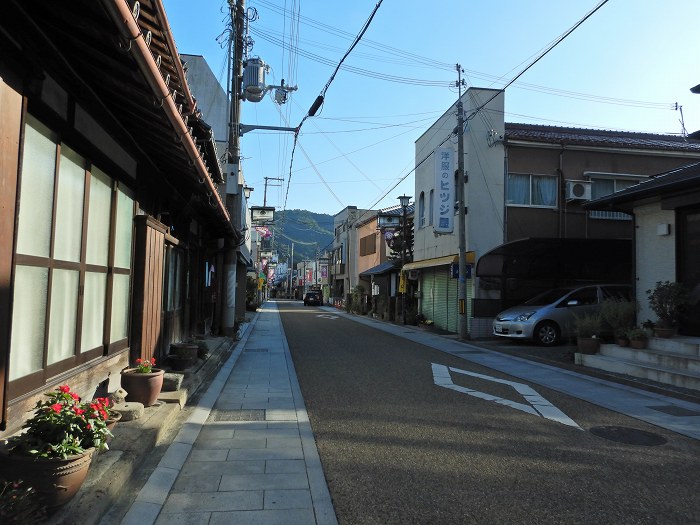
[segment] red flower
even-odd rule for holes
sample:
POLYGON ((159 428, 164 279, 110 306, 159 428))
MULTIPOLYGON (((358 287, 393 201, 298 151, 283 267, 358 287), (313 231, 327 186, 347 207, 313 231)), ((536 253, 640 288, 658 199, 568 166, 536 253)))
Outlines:
POLYGON ((64 385, 59 387, 59 391, 63 393, 68 393, 70 392, 70 388, 68 385, 64 385))
POLYGON ((73 406, 73 410, 76 415, 81 415, 85 413, 85 410, 78 408, 80 407, 75 406, 74 408, 73 406))
POLYGON ((51 404, 51 409, 56 413, 60 413, 63 405, 60 403, 56 403, 52 405, 51 404))
POLYGON ((136 362, 137 365, 140 365, 142 363, 142 359, 141 358, 137 358, 135 362, 136 362))
POLYGON ((70 394, 73 400, 79 401, 80 400, 80 396, 76 393, 75 392, 71 392, 70 394))
POLYGON ((152 365, 155 365, 156 361, 155 357, 152 357, 150 361, 152 365))

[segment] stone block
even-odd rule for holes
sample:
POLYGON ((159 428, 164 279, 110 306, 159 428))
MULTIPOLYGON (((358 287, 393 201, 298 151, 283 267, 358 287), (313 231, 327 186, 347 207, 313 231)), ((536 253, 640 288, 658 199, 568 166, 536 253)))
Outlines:
POLYGON ((182 383, 184 379, 184 375, 176 373, 166 372, 164 375, 162 391, 169 392, 178 391, 181 387, 182 383))
POLYGON ((121 421, 129 421, 139 419, 143 416, 144 412, 144 406, 142 403, 134 402, 125 402, 118 404, 114 405, 113 409, 121 413, 122 417, 121 421))
POLYGON ((124 389, 120 388, 119 388, 109 395, 109 398, 112 402, 112 404, 119 404, 124 403, 127 393, 124 389))

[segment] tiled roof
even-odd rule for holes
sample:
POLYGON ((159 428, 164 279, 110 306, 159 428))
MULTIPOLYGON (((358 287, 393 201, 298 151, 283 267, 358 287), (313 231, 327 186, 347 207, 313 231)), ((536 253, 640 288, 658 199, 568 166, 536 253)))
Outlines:
MULTIPOLYGON (((401 205, 393 205, 395 206, 388 207, 380 210, 379 213, 381 215, 393 215, 402 216, 403 212, 401 205)), ((410 216, 414 213, 415 202, 408 204, 406 211, 407 215, 410 216)))
POLYGON ((693 152, 700 154, 700 141, 680 136, 646 133, 612 131, 607 130, 550 126, 516 123, 505 123, 505 135, 506 143, 510 140, 522 140, 543 143, 551 143, 556 144, 623 148, 628 149, 642 149, 665 150, 693 152))
POLYGON ((362 277, 373 275, 381 275, 387 273, 396 269, 400 263, 398 261, 390 260, 392 261, 387 261, 380 264, 364 271, 359 274, 362 277))

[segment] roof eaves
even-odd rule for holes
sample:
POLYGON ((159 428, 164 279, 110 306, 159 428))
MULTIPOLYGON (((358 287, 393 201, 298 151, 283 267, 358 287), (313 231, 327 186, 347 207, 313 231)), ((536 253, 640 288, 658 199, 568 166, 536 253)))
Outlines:
POLYGON ((625 189, 584 204, 583 209, 598 209, 622 206, 626 210, 630 209, 632 203, 645 199, 690 188, 697 188, 700 184, 700 162, 696 162, 657 175, 625 189))

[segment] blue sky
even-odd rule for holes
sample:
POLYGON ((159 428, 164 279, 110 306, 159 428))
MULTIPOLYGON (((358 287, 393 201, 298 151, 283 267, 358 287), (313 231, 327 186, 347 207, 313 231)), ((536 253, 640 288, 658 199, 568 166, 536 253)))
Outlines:
MULTIPOLYGON (((268 177, 267 206, 334 214, 348 205, 377 209, 397 204, 399 194, 413 195, 414 142, 457 99, 455 64, 460 63, 468 86, 502 88, 543 50, 599 4, 599 0, 446 0, 430 3, 413 0, 384 0, 363 39, 344 62, 354 70, 340 70, 327 90, 324 105, 315 117, 304 122, 291 166, 293 133, 256 131, 245 134, 240 145, 246 182, 256 189, 251 198, 253 205, 263 205, 265 177, 268 177)), ((681 134, 681 112, 674 108, 680 104, 688 133, 700 129, 700 95, 693 95, 688 89, 700 83, 698 62, 700 2, 696 0, 611 0, 505 91, 505 121, 658 133, 681 134)), ((376 0, 246 0, 246 7, 255 9, 258 19, 249 23, 253 44, 248 57, 261 57, 271 68, 266 83, 298 85, 285 105, 277 106, 269 95, 259 103, 243 102, 242 123, 294 127, 300 123, 376 5, 376 0)), ((179 52, 203 55, 223 85, 227 77, 227 49, 216 41, 226 32, 228 3, 223 0, 163 0, 179 52)))

